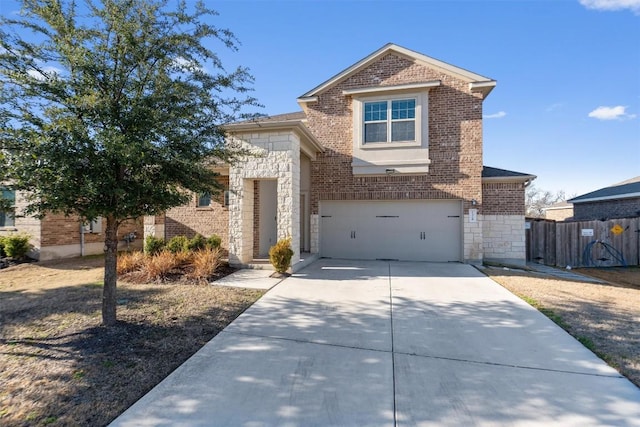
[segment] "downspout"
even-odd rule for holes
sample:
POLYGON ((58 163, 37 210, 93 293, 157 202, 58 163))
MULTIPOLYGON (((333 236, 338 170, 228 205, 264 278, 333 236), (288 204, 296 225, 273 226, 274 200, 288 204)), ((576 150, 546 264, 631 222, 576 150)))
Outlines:
POLYGON ((80 246, 81 256, 83 257, 85 256, 84 239, 84 225, 82 221, 80 221, 80 246))

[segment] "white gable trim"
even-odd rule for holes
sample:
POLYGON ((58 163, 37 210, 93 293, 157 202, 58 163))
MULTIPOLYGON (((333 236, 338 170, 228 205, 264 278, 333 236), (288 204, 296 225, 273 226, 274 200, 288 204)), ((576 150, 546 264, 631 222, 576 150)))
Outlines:
POLYGON ((391 43, 389 43, 368 56, 339 73, 298 98, 298 102, 303 103, 315 101, 311 98, 313 98, 323 91, 373 63, 385 55, 392 52, 402 55, 421 62, 433 68, 439 69, 444 72, 476 85, 476 87, 471 86, 471 90, 480 90, 480 84, 484 85, 482 92, 486 95, 496 84, 495 80, 483 76, 416 52, 391 43))
POLYGON ((635 193, 628 193, 615 195, 595 197, 591 197, 586 199, 576 200, 572 199, 567 201, 570 203, 577 204, 589 202, 593 202, 602 201, 622 199, 632 198, 636 198, 640 197, 640 191, 635 193))
POLYGON ((381 86, 361 88, 343 90, 343 95, 371 94, 375 93, 397 91, 412 90, 430 88, 436 87, 441 85, 441 81, 439 80, 427 82, 388 86, 381 86))

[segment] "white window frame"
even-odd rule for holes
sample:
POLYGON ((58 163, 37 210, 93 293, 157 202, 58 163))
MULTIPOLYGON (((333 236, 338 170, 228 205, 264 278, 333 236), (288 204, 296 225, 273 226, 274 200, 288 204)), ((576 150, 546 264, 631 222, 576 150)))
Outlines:
POLYGON ((363 133, 363 144, 382 143, 398 143, 415 142, 416 132, 416 123, 417 119, 416 115, 417 109, 416 107, 418 102, 416 97, 405 97, 407 98, 389 99, 373 101, 369 100, 361 102, 364 107, 363 112, 362 125, 364 130, 363 133), (393 124, 401 122, 412 122, 414 125, 414 139, 393 141, 393 124), (393 103, 396 101, 410 101, 414 101, 414 118, 393 119, 393 103), (366 124, 380 124, 383 123, 386 125, 386 141, 365 141, 366 135, 366 124), (382 120, 366 120, 366 104, 378 103, 382 103, 384 102, 386 106, 386 119, 382 120))
POLYGON ((361 149, 377 149, 407 147, 418 147, 423 146, 423 140, 427 133, 423 127, 428 125, 424 112, 428 111, 428 91, 423 92, 403 93, 358 97, 354 96, 353 101, 353 109, 354 139, 361 149), (415 140, 409 141, 391 141, 391 125, 393 122, 406 121, 406 119, 391 120, 391 110, 392 100, 414 99, 416 101, 415 110, 415 140), (364 104, 370 102, 379 102, 382 101, 387 101, 387 141, 383 142, 364 142, 364 130, 365 124, 364 117, 364 104))

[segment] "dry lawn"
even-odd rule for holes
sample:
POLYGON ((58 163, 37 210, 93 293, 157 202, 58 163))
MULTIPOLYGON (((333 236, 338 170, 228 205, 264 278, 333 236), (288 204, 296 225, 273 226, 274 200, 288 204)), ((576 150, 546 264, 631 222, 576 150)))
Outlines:
POLYGON ((605 280, 608 283, 594 283, 564 280, 518 270, 504 270, 500 268, 488 268, 484 270, 486 274, 512 292, 521 297, 544 313, 633 382, 640 387, 640 306, 640 268, 635 267, 627 268, 593 268, 576 270, 576 272, 605 280))
POLYGON ((107 424, 165 377, 262 295, 261 291, 188 284, 118 284, 118 326, 108 329, 100 327, 101 317, 102 257, 33 264, 24 264, 0 270, 0 426, 84 425, 99 426, 107 424))

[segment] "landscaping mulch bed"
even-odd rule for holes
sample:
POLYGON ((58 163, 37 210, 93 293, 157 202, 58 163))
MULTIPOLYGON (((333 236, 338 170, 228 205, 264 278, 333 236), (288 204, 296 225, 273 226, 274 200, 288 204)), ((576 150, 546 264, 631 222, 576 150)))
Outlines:
POLYGON ((215 286, 188 282, 143 284, 118 283, 118 324, 111 328, 101 327, 102 257, 18 265, 0 270, 0 426, 19 426, 106 425, 142 396, 206 343, 262 295, 262 291, 215 286))
POLYGON ((574 272, 599 278, 607 283, 596 283, 558 279, 536 273, 519 270, 507 270, 500 268, 490 267, 482 270, 491 278, 515 294, 520 296, 558 323, 586 346, 640 387, 640 298, 640 267, 617 268, 600 268, 578 269, 574 272))

